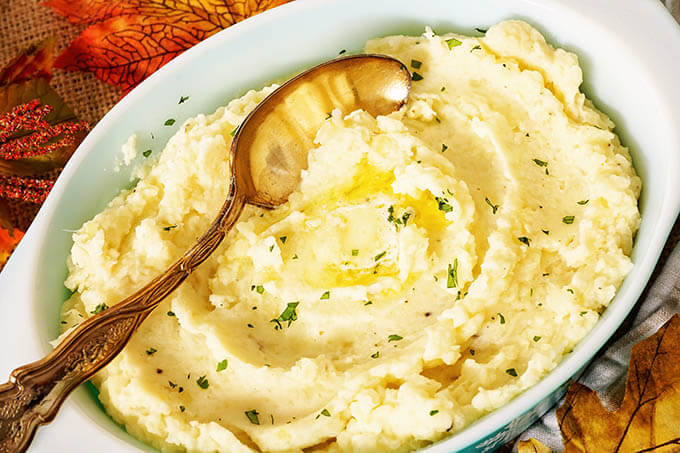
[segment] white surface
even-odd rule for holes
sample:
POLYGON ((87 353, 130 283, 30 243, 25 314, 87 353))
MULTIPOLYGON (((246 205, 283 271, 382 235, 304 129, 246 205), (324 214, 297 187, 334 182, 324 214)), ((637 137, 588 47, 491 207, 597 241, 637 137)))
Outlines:
MULTIPOLYGON (((429 23, 439 32, 456 31, 465 33, 508 18, 526 19, 547 35, 549 41, 578 53, 584 66, 586 91, 617 123, 625 143, 631 147, 636 166, 643 179, 642 222, 634 253, 635 268, 594 330, 557 369, 536 386, 516 398, 511 403, 429 450, 438 452, 451 451, 472 444, 537 404, 581 367, 615 330, 639 295, 649 277, 680 206, 680 140, 678 122, 680 115, 680 30, 658 0, 576 0, 564 1, 550 0, 430 0, 421 3, 410 0, 298 0, 227 29, 172 61, 127 96, 94 128, 72 158, 25 237, 0 276, 0 338, 5 346, 0 357, 0 376, 7 376, 11 369, 43 356, 50 349, 47 341, 56 335, 58 306, 65 293, 58 288, 65 271, 64 260, 71 240, 65 229, 74 229, 100 209, 125 183, 129 171, 114 175, 111 170, 125 140, 132 132, 156 132, 156 151, 174 129, 160 126, 167 117, 177 118, 177 124, 199 112, 208 112, 244 90, 334 56, 342 48, 357 50, 366 38, 399 32, 415 33, 429 23), (192 98, 186 109, 177 114, 177 98, 188 93, 192 98)), ((39 430, 30 452, 140 451, 133 441, 103 415, 83 389, 66 403, 54 423, 39 430)))

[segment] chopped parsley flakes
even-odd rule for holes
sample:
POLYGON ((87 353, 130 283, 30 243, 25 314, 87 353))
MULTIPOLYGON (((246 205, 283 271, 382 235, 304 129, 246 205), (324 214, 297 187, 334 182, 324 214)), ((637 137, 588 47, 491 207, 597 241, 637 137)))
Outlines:
POLYGON ((536 158, 532 160, 534 161, 534 163, 540 167, 547 167, 548 163, 545 161, 540 160, 536 158))
POLYGON ((296 308, 299 304, 299 301, 288 303, 286 307, 279 317, 269 321, 275 323, 275 330, 282 329, 282 322, 288 322, 288 328, 292 323, 292 322, 298 319, 296 308))
POLYGON ((181 96, 179 100, 178 104, 182 104, 183 103, 189 99, 189 96, 181 96))
POLYGON ((571 215, 573 216, 565 216, 562 218, 562 222, 566 224, 573 224, 575 217, 575 216, 571 215))
POLYGON ((95 315, 109 308, 107 304, 106 303, 102 303, 98 305, 97 305, 94 310, 89 313, 94 314, 96 314, 95 315))
POLYGON ((411 66, 416 69, 419 69, 421 66, 422 64, 423 63, 417 60, 413 59, 411 61, 411 66))
POLYGON ((480 28, 475 28, 476 31, 483 34, 487 34, 485 33, 489 30, 480 28))
POLYGON ((321 295, 320 300, 330 299, 330 291, 326 291, 321 295))
POLYGON ((258 425, 260 424, 258 416, 259 414, 260 413, 256 410, 248 410, 250 411, 245 411, 245 414, 249 421, 253 424, 258 425))
POLYGON ((165 231, 169 231, 173 229, 177 228, 178 225, 174 224, 176 225, 173 225, 167 226, 162 229, 165 231))
POLYGON ((228 360, 226 359, 224 359, 217 364, 216 371, 218 372, 222 371, 226 369, 228 365, 228 360))
POLYGON ((449 50, 453 49, 453 48, 458 46, 462 44, 462 42, 454 38, 450 38, 445 41, 448 46, 449 50))
POLYGON ((320 415, 327 416, 325 417, 329 417, 331 416, 330 412, 326 409, 325 408, 321 411, 320 415))
POLYGON ((412 74, 411 79, 414 81, 419 81, 423 79, 423 76, 419 74, 420 73, 414 71, 412 74))
POLYGON ((152 355, 157 352, 157 349, 156 349, 152 347, 146 350, 146 352, 147 355, 152 355))
POLYGON ((168 311, 167 314, 167 316, 176 316, 176 314, 172 311, 168 311))
POLYGON ((173 126, 176 121, 175 119, 169 118, 171 119, 167 119, 164 123, 165 126, 173 126))
POLYGON ((384 251, 378 254, 374 257, 374 261, 376 262, 378 261, 386 255, 386 251, 384 251))
POLYGON ((474 51, 475 50, 480 50, 481 48, 481 46, 477 45, 476 45, 472 48, 471 48, 470 52, 474 51))
POLYGON ((505 372, 511 376, 515 377, 519 376, 518 375, 516 371, 515 368, 510 368, 505 370, 505 372))
POLYGON ((448 146, 446 144, 442 144, 441 152, 443 153, 444 152, 448 149, 448 146))
POLYGON ((490 201, 488 197, 485 197, 485 201, 492 209, 492 214, 496 214, 497 211, 499 207, 499 205, 495 205, 490 201))
POLYGON ((397 341, 402 340, 404 338, 400 336, 395 334, 393 334, 388 336, 388 342, 397 341))
POLYGON ((436 202, 437 201, 438 205, 438 209, 446 213, 453 211, 453 207, 449 204, 449 200, 447 198, 441 197, 435 197, 436 202))
POLYGON ((205 375, 199 377, 196 382, 202 389, 207 389, 209 386, 209 382, 205 375))
POLYGON ((454 261, 453 265, 449 264, 447 272, 447 288, 453 288, 458 286, 457 273, 458 262, 456 257, 454 261))
POLYGON ((153 150, 149 149, 147 150, 142 153, 145 158, 147 158, 151 155, 152 151, 153 150))
POLYGON ((429 414, 431 416, 433 416, 437 414, 438 413, 440 412, 437 410, 431 410, 429 414))
POLYGON ((500 313, 498 313, 500 324, 505 324, 505 320, 504 316, 500 313))
POLYGON ((186 406, 180 405, 179 408, 181 412, 184 412, 186 408, 184 407, 186 406))
POLYGON ((371 355, 371 358, 375 358, 374 359, 379 357, 380 356, 380 352, 378 351, 375 352, 375 353, 371 355))
POLYGON ((533 339, 534 342, 536 342, 540 341, 542 337, 540 336, 534 336, 533 339))
POLYGON ((258 294, 263 294, 265 291, 264 287, 262 285, 259 285, 255 286, 255 289, 258 294))
POLYGON ((285 245, 287 238, 287 236, 282 236, 279 238, 283 245, 284 243, 285 245))
POLYGON ((518 240, 522 243, 528 246, 530 246, 530 242, 531 240, 527 237, 521 236, 523 237, 518 237, 518 240))
POLYGON ((352 249, 351 251, 351 255, 354 256, 358 256, 359 252, 359 250, 357 249, 352 249))
POLYGON ((587 200, 582 200, 577 202, 577 204, 582 205, 584 205, 588 203, 589 201, 589 199, 585 199, 587 200))

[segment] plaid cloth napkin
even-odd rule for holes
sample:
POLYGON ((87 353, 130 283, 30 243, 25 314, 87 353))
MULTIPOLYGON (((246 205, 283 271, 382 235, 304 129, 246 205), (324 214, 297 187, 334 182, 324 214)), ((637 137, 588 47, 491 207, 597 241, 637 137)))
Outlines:
MULTIPOLYGON (((652 335, 675 314, 680 312, 680 243, 674 248, 657 277, 649 286, 634 309, 607 345, 599 352, 580 377, 578 382, 596 391, 604 406, 615 411, 624 395, 629 360, 632 348, 637 342, 652 335)), ((521 435, 517 440, 525 440, 534 437, 556 452, 563 451, 562 439, 555 412, 557 407, 562 404, 564 399, 521 435)), ((680 24, 680 0, 664 0, 664 4, 680 24)), ((677 220, 668 243, 677 242, 676 237, 680 224, 677 220)))

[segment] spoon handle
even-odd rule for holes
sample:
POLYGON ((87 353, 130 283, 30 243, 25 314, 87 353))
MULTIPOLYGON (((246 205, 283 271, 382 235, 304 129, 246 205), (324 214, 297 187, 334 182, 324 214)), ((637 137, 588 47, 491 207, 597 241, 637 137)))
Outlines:
POLYGON ((43 359, 20 367, 11 372, 9 382, 0 385, 0 453, 22 452, 27 449, 38 427, 52 420, 70 392, 93 375, 112 360, 123 348, 136 329, 154 308, 185 280, 187 276, 217 248, 242 211, 245 203, 244 197, 237 193, 235 184, 232 180, 228 198, 208 230, 191 249, 162 274, 123 301, 87 319, 76 328, 51 352, 43 359))

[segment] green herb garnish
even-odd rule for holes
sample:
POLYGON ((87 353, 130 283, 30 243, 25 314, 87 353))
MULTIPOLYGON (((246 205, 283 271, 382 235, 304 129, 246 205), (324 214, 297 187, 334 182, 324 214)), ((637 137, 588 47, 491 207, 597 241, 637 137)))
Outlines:
POLYGON ((209 382, 205 375, 199 377, 196 382, 202 389, 207 389, 209 386, 209 382))
POLYGON ((540 167, 547 167, 548 163, 545 161, 540 160, 536 158, 532 160, 534 161, 533 162, 540 167))
POLYGON ((218 372, 222 371, 226 369, 228 365, 228 360, 226 359, 224 359, 217 364, 216 371, 218 372))
POLYGON ((514 368, 510 368, 504 371, 511 376, 515 377, 519 376, 514 368))
POLYGON ((458 46, 462 44, 462 42, 454 38, 450 38, 445 41, 448 46, 449 50, 453 49, 453 48, 458 46))
POLYGON ((373 304, 372 301, 368 300, 370 301, 366 301, 366 303, 364 303, 364 306, 371 305, 373 304))
POLYGON ((168 311, 167 314, 169 316, 176 316, 176 314, 172 311, 168 311))
POLYGON ((182 104, 183 103, 189 99, 189 96, 181 96, 179 100, 178 104, 182 104))
POLYGON ((178 225, 169 225, 171 226, 167 226, 162 229, 165 231, 169 231, 173 229, 177 228, 178 225))
POLYGON ((482 46, 476 45, 472 48, 471 48, 470 52, 472 52, 472 51, 481 49, 481 47, 482 46))
POLYGON ((422 64, 423 63, 417 60, 412 59, 411 62, 411 66, 416 69, 419 69, 421 66, 422 64))
POLYGON ((374 261, 376 262, 378 261, 386 255, 386 251, 384 251, 378 254, 374 257, 374 261))
POLYGON ((299 301, 288 303, 284 311, 280 314, 278 318, 269 321, 276 323, 275 330, 282 329, 282 322, 288 322, 288 328, 292 323, 292 322, 298 319, 296 308, 299 304, 299 301))
POLYGON ((256 292, 259 294, 263 294, 264 292, 265 291, 263 286, 261 285, 257 285, 255 288, 256 292))
POLYGON ((258 416, 259 414, 260 413, 256 410, 248 410, 250 411, 245 411, 245 414, 249 421, 253 424, 258 425, 260 424, 258 416))
POLYGON ((500 313, 498 313, 499 318, 500 322, 500 324, 505 324, 505 320, 504 316, 500 313))
POLYGON ((230 133, 230 134, 232 137, 236 135, 238 128, 238 126, 234 128, 230 133))
POLYGON ((404 338, 400 336, 395 334, 393 334, 388 336, 388 342, 397 341, 402 340, 404 338))
POLYGON ((441 152, 443 153, 444 152, 448 149, 448 146, 446 144, 442 144, 441 152))
POLYGON ((285 243, 287 239, 287 236, 282 236, 279 238, 282 243, 282 244, 286 244, 285 243))
POLYGON ((351 251, 351 255, 354 256, 358 256, 359 250, 357 249, 352 249, 351 251))
POLYGON ((541 230, 544 234, 549 235, 550 231, 549 233, 549 230, 541 230))
POLYGON ((457 273, 458 262, 456 257, 453 264, 454 265, 448 264, 447 279, 447 288, 453 288, 458 286, 457 273))
POLYGON ((326 291, 321 295, 320 300, 330 299, 330 291, 326 291))
POLYGON ((492 214, 495 214, 497 211, 499 207, 499 205, 495 205, 490 201, 488 197, 485 197, 485 201, 492 209, 492 214))
POLYGON ((588 203, 589 201, 589 199, 585 199, 587 200, 582 200, 577 202, 577 204, 582 205, 584 205, 588 203))
POLYGON ((530 241, 531 241, 528 237, 524 237, 518 237, 518 240, 522 243, 528 246, 530 246, 530 241))
POLYGON ((142 153, 142 155, 146 158, 147 158, 152 154, 152 150, 150 149, 147 150, 142 153))
POLYGON ((166 126, 172 126, 176 121, 177 120, 170 118, 172 119, 167 119, 164 124, 166 126))
POLYGON ((575 217, 575 216, 571 215, 573 216, 566 216, 562 218, 562 222, 566 224, 573 224, 575 217))
POLYGON ((435 197, 436 202, 437 201, 438 205, 438 209, 446 213, 453 211, 452 207, 449 203, 448 199, 447 199, 443 197, 435 197))
POLYGON ((95 315, 109 308, 107 304, 106 303, 102 303, 98 305, 97 305, 94 310, 89 313, 94 314, 96 314, 95 315))
POLYGON ((412 74, 412 77, 411 77, 413 81, 419 81, 423 79, 423 76, 418 73, 414 71, 412 74))
POLYGON ((323 409, 320 413, 320 415, 327 416, 325 417, 329 417, 331 416, 330 412, 327 409, 323 409))
POLYGON ((475 28, 476 31, 480 33, 485 34, 488 30, 489 29, 475 28))
POLYGON ((541 336, 534 336, 533 339, 534 342, 537 342, 541 340, 541 336))
POLYGON ((437 410, 431 410, 429 413, 430 416, 433 416, 437 414, 438 413, 440 412, 437 410))
POLYGON ((157 352, 157 349, 156 349, 152 347, 146 350, 146 352, 147 355, 152 355, 157 352))
POLYGON ((180 404, 179 408, 181 412, 184 412, 185 410, 185 406, 181 405, 180 404))
POLYGON ((581 313, 580 311, 580 316, 583 316, 589 312, 586 311, 582 311, 581 313))
POLYGON ((380 356, 380 352, 378 351, 375 352, 375 353, 371 355, 371 358, 375 358, 374 359, 379 357, 380 356))

